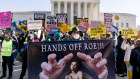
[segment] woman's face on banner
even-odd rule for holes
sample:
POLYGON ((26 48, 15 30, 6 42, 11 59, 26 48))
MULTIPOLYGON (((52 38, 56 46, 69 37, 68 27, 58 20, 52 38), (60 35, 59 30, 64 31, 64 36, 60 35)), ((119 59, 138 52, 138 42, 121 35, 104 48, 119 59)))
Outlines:
POLYGON ((76 71, 78 69, 78 65, 77 62, 72 62, 70 68, 72 71, 76 71))

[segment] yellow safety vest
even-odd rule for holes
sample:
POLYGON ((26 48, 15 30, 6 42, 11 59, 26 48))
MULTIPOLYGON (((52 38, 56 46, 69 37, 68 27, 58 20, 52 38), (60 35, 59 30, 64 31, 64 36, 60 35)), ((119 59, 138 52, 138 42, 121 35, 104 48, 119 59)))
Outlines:
POLYGON ((2 44, 1 53, 2 56, 11 56, 12 54, 13 49, 12 44, 13 39, 12 41, 12 39, 8 41, 4 40, 3 40, 2 44))

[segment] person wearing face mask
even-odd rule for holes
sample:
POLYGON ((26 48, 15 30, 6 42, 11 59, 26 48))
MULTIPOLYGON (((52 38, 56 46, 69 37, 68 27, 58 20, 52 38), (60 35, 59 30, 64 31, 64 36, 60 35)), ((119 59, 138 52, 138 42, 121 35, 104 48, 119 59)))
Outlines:
POLYGON ((3 74, 0 78, 1 79, 6 77, 7 65, 8 65, 9 72, 9 76, 8 79, 11 79, 12 78, 13 68, 13 55, 12 57, 14 51, 15 53, 15 51, 14 49, 13 51, 15 43, 8 32, 7 31, 4 35, 4 38, 2 42, 2 47, 1 45, 2 49, 1 47, 1 53, 3 61, 2 64, 3 74))
POLYGON ((80 30, 76 27, 75 26, 72 30, 72 31, 69 32, 70 37, 69 40, 69 41, 76 40, 81 40, 81 35, 83 34, 82 31, 78 31, 80 30))

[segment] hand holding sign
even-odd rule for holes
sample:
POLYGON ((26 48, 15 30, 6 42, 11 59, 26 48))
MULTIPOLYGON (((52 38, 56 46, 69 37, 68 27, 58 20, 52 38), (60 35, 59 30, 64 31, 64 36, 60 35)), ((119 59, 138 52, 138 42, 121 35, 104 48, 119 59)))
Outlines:
POLYGON ((77 53, 77 56, 82 59, 86 61, 90 68, 95 71, 98 75, 98 78, 101 79, 107 79, 108 71, 106 66, 105 65, 107 64, 107 60, 106 59, 102 59, 102 53, 98 52, 100 53, 95 54, 93 59, 88 55, 81 53, 77 53))
POLYGON ((55 79, 60 75, 64 68, 67 62, 71 60, 73 56, 73 54, 69 54, 63 58, 64 59, 59 60, 58 64, 55 59, 56 59, 56 54, 50 54, 48 57, 48 63, 44 62, 41 64, 41 66, 43 70, 40 74, 39 77, 40 75, 40 79, 55 79))

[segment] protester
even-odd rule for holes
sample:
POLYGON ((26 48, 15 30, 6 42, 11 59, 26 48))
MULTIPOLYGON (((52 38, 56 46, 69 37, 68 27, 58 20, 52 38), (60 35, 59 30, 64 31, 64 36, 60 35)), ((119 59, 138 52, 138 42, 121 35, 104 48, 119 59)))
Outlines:
POLYGON ((0 78, 2 78, 6 77, 7 71, 7 64, 8 66, 9 71, 9 75, 8 79, 11 79, 12 78, 13 68, 13 52, 14 52, 16 51, 12 49, 15 49, 13 48, 15 44, 15 41, 13 41, 9 33, 7 33, 9 32, 5 33, 4 38, 2 42, 2 47, 1 45, 2 49, 1 47, 1 53, 3 61, 2 65, 3 73, 3 74, 0 78))
MULTIPOLYGON (((20 78, 18 79, 23 79, 23 78, 25 75, 27 67, 27 42, 24 42, 24 45, 22 49, 21 50, 21 54, 20 55, 22 58, 22 72, 21 70, 20 78)), ((29 40, 28 39, 28 41, 29 41, 29 40)))
MULTIPOLYGON (((73 53, 69 54, 62 59, 58 61, 58 64, 55 59, 56 59, 56 54, 51 54, 48 56, 48 60, 49 60, 47 64, 47 62, 43 62, 41 65, 41 66, 43 70, 40 74, 39 77, 40 75, 40 79, 49 79, 49 78, 53 79, 57 79, 57 78, 62 72, 67 62, 71 60, 73 58, 73 54, 71 54, 73 53)), ((97 73, 99 79, 107 79, 108 73, 107 67, 105 65, 107 64, 107 60, 106 59, 102 59, 102 53, 98 52, 100 53, 95 54, 93 59, 88 55, 81 53, 77 53, 77 55, 79 58, 85 60, 83 61, 87 61, 86 62, 91 69, 97 73)))
POLYGON ((125 50, 122 50, 121 47, 123 40, 121 33, 121 31, 118 33, 120 34, 117 39, 117 51, 116 64, 117 73, 119 77, 123 77, 127 75, 127 70, 126 65, 124 61, 125 50))
POLYGON ((82 31, 78 31, 80 30, 76 27, 75 26, 72 30, 72 31, 69 32, 70 37, 69 40, 69 41, 76 40, 81 40, 81 36, 83 35, 82 31))
POLYGON ((140 79, 140 40, 139 38, 136 42, 136 48, 133 49, 131 53, 130 59, 130 63, 133 67, 133 72, 132 79, 140 79))
POLYGON ((111 39, 110 34, 106 34, 106 39, 111 39))
POLYGON ((62 40, 64 41, 68 41, 70 39, 70 35, 67 33, 66 32, 64 36, 63 34, 62 40))
POLYGON ((17 56, 19 52, 18 47, 19 49, 18 40, 18 39, 16 35, 15 36, 15 31, 13 31, 12 34, 12 39, 15 41, 14 50, 16 50, 13 54, 13 65, 16 63, 14 63, 16 56, 17 56))
POLYGON ((55 34, 48 34, 50 35, 49 39, 51 40, 49 41, 56 41, 56 39, 54 35, 55 34))
POLYGON ((61 32, 59 30, 58 33, 55 34, 55 37, 56 41, 60 41, 61 39, 61 32))
MULTIPOLYGON (((2 71, 2 58, 1 53, 0 54, 0 74, 2 71)), ((0 37, 0 52, 1 52, 1 47, 3 36, 3 34, 1 34, 0 37)))
POLYGON ((50 41, 50 35, 48 33, 45 37, 46 40, 44 41, 50 41))
POLYGON ((131 50, 135 48, 134 47, 133 45, 131 46, 132 43, 130 38, 126 39, 128 38, 125 38, 121 46, 122 49, 125 50, 124 62, 125 62, 127 67, 127 71, 128 79, 132 79, 131 76, 132 75, 128 73, 130 73, 129 70, 130 70, 131 66, 129 62, 130 60, 131 50))

